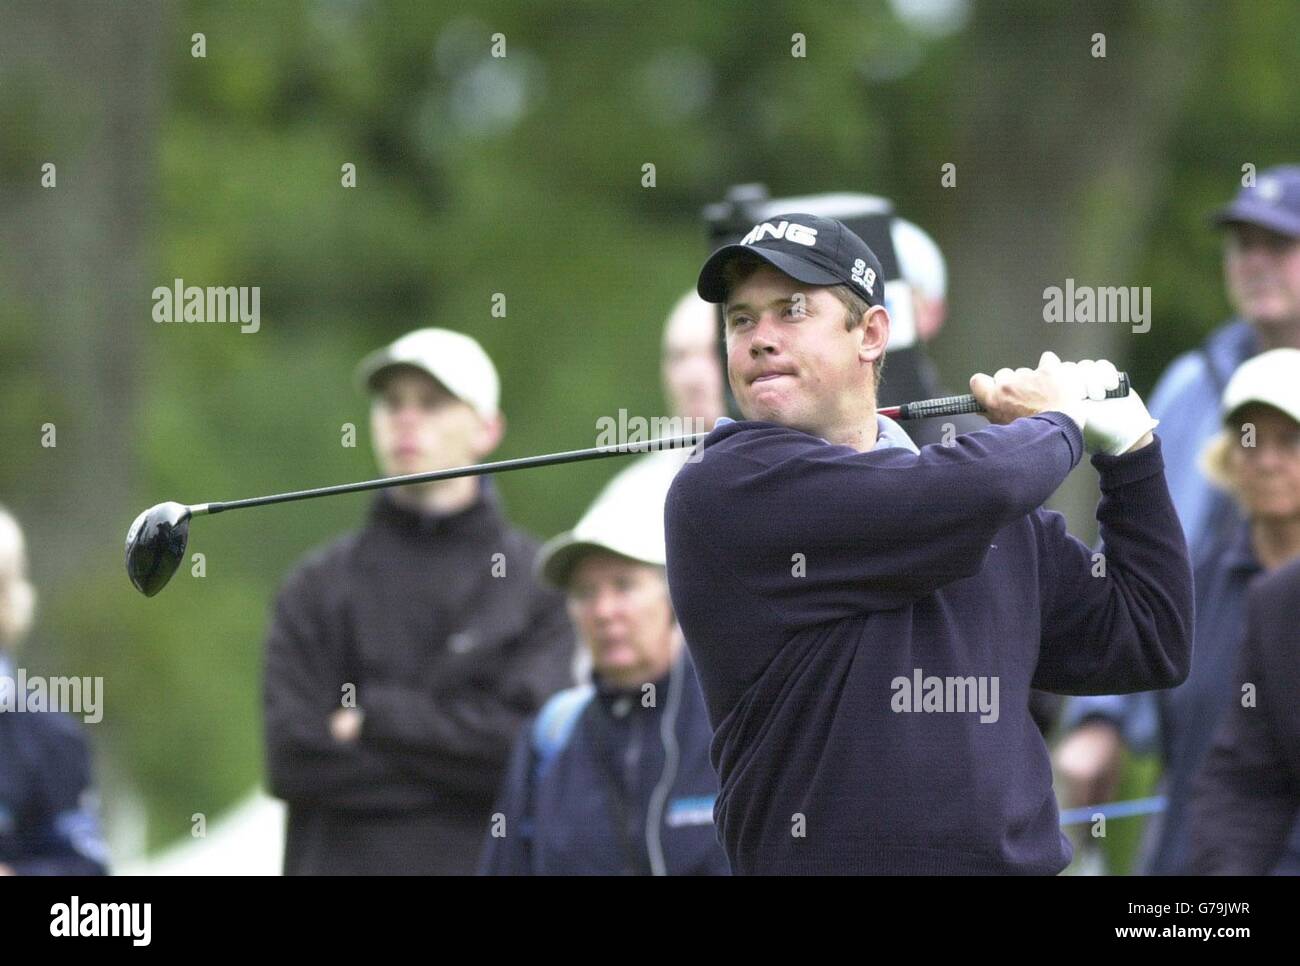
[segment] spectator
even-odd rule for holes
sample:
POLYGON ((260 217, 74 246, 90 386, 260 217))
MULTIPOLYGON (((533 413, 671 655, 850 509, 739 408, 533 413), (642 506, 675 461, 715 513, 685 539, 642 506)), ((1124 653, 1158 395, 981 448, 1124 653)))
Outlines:
MULTIPOLYGON (((1148 826, 1143 867, 1148 874, 1177 875, 1189 872, 1190 848, 1189 809, 1194 778, 1204 762, 1216 732, 1238 689, 1234 678, 1246 629, 1247 588, 1252 579, 1300 554, 1300 352, 1294 348, 1269 351, 1245 362, 1231 379, 1222 398, 1223 430, 1210 444, 1202 461, 1206 476, 1234 500, 1237 525, 1214 536, 1195 568, 1196 609, 1194 663, 1187 680, 1178 687, 1152 697, 1157 713, 1165 812, 1148 826)), ((1288 859, 1300 866, 1300 834, 1288 859)))
POLYGON ((539 569, 548 581, 566 590, 570 614, 591 657, 594 682, 556 695, 518 741, 487 840, 481 871, 496 875, 575 874, 728 874, 728 866, 714 831, 712 809, 719 785, 708 755, 712 734, 695 674, 677 627, 667 591, 662 503, 677 467, 661 460, 615 479, 573 530, 550 541, 539 555, 539 569))
MULTIPOLYGON (((482 476, 381 491, 363 528, 313 555, 290 575, 278 596, 266 647, 265 724, 269 789, 288 803, 285 867, 286 874, 470 874, 476 867, 483 829, 516 732, 550 695, 572 682, 573 633, 560 594, 537 585, 531 571, 538 544, 508 523, 492 483, 482 476)), ((503 433, 497 372, 479 345, 467 336, 440 328, 413 332, 363 360, 357 375, 371 395, 371 428, 376 458, 386 474, 408 474, 478 462, 496 447, 503 433)))
POLYGON ((36 593, 28 580, 25 541, 17 521, 0 506, 0 875, 105 875, 108 856, 100 828, 93 789, 90 750, 77 722, 71 716, 54 711, 5 710, 16 705, 14 653, 31 628, 36 593))
MULTIPOLYGON (((1203 680, 1187 731, 1197 740, 1195 765, 1208 758, 1189 810, 1188 871, 1263 873, 1274 871, 1300 874, 1300 830, 1295 827, 1297 797, 1295 686, 1298 666, 1294 654, 1295 578, 1287 575, 1277 580, 1261 578, 1249 596, 1234 605, 1241 626, 1223 630, 1231 646, 1194 671, 1187 686, 1203 680), (1249 683, 1255 693, 1248 702, 1242 688, 1249 683)), ((1210 477, 1236 494, 1248 520, 1241 532, 1261 570, 1295 572, 1287 564, 1300 556, 1300 350, 1282 349, 1262 354, 1241 367, 1225 392, 1225 430, 1207 451, 1206 468, 1210 477)), ((1192 795, 1193 773, 1187 773, 1181 797, 1170 808, 1192 795)))
POLYGON ((665 323, 661 363, 661 375, 665 394, 673 416, 702 421, 710 429, 718 418, 726 415, 722 365, 717 353, 716 335, 720 327, 716 307, 706 302, 692 289, 677 302, 665 323))
POLYGON ((1297 874, 1294 855, 1282 859, 1289 834, 1300 816, 1300 721, 1294 698, 1300 690, 1300 664, 1294 657, 1294 616, 1300 609, 1300 560, 1295 560, 1251 585, 1247 610, 1247 629, 1238 670, 1231 682, 1233 697, 1194 790, 1191 808, 1191 873, 1198 874, 1262 875, 1269 872, 1297 874), (1247 700, 1246 684, 1253 685, 1253 700, 1247 700))

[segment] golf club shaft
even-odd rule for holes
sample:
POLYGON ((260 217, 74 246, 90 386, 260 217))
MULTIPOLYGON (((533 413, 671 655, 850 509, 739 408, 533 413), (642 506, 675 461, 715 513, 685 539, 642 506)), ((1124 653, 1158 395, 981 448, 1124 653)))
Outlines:
MULTIPOLYGON (((642 442, 601 447, 505 460, 449 469, 342 484, 233 501, 192 505, 189 509, 194 516, 342 494, 424 483, 617 456, 693 446, 708 436, 709 431, 642 442)), ((899 406, 876 409, 879 415, 904 420, 983 412, 982 408, 973 395, 967 394, 906 403, 899 406)), ((1119 386, 1106 394, 1108 398, 1127 396, 1130 386, 1127 374, 1121 372, 1119 386)))
POLYGON ((609 457, 692 446, 707 437, 708 432, 664 438, 644 442, 569 451, 530 457, 524 457, 416 474, 383 478, 226 502, 191 505, 191 515, 214 514, 228 510, 268 505, 326 496, 423 483, 609 457))

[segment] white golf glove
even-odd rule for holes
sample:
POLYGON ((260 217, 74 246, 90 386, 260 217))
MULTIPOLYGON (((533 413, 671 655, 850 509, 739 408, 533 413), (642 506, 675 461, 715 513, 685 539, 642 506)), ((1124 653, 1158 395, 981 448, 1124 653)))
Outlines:
POLYGON ((1119 386, 1119 373, 1108 360, 1084 360, 1077 363, 1063 363, 1064 368, 1072 367, 1086 398, 1086 420, 1083 432, 1086 450, 1092 454, 1121 455, 1158 425, 1158 421, 1151 417, 1138 393, 1131 389, 1126 397, 1106 398, 1106 392, 1119 386))

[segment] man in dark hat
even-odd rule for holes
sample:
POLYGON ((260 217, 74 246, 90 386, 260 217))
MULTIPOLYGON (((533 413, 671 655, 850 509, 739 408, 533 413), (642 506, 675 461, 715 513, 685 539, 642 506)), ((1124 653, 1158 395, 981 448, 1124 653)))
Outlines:
POLYGON ((1183 535, 1165 483, 1155 425, 1138 395, 1106 399, 1119 374, 1108 362, 1064 363, 1046 352, 1038 367, 971 377, 972 390, 995 425, 918 452, 897 425, 875 414, 877 375, 890 330, 879 262, 866 244, 839 221, 795 212, 770 218, 710 257, 699 278, 700 297, 724 304, 730 385, 745 420, 717 426, 672 482, 665 510, 668 578, 674 607, 695 661, 715 736, 711 754, 722 784, 714 819, 734 873, 1056 873, 1069 862, 1070 845, 1060 832, 1047 749, 1028 709, 1030 687, 1070 693, 1168 688, 1184 679, 1190 666, 1191 577, 1183 535), (1099 520, 1107 561, 1105 576, 1095 575, 1092 550, 1067 533, 1062 516, 1041 509, 1087 448, 1101 477, 1099 520))

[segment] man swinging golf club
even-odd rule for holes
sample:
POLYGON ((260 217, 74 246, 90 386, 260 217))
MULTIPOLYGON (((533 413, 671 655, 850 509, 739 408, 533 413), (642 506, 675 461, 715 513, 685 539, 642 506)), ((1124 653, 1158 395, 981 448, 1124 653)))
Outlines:
POLYGON ((1106 400, 1118 377, 1109 362, 1064 363, 1045 352, 1038 368, 974 375, 970 387, 995 426, 917 451, 896 424, 875 414, 875 381, 889 333, 878 262, 866 244, 838 221, 797 213, 773 218, 709 257, 699 277, 700 296, 724 305, 729 381, 745 420, 717 426, 673 482, 664 512, 671 597, 696 664, 715 734, 711 754, 722 784, 714 818, 734 873, 1056 873, 1068 864, 1071 848, 1059 829, 1047 749, 1027 710, 1030 687, 1065 693, 1105 693, 1169 687, 1183 681, 1190 667, 1192 585, 1184 538, 1167 490, 1154 422, 1136 394, 1106 400), (1069 535, 1061 515, 1040 508, 1087 449, 1100 475, 1101 557, 1069 535))

